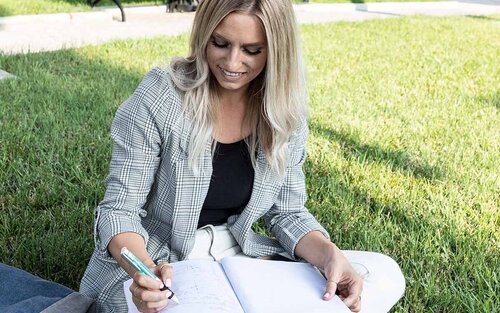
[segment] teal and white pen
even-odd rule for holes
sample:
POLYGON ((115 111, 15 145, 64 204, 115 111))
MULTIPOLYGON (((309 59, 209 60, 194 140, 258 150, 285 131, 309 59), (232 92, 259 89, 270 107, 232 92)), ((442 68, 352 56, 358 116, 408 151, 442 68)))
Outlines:
MULTIPOLYGON (((131 252, 125 247, 124 246, 121 250, 121 254, 122 258, 128 262, 133 268, 143 274, 161 282, 160 278, 159 278, 142 262, 131 252)), ((175 302, 175 303, 179 304, 179 300, 178 299, 170 288, 166 286, 165 286, 160 290, 165 291, 163 290, 168 290, 172 293, 171 294, 168 298, 175 302)))

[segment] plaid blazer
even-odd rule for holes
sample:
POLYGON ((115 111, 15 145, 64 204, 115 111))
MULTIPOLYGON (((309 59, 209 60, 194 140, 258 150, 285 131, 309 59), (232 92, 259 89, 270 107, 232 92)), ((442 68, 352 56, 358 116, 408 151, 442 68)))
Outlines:
MULTIPOLYGON (((173 262, 186 258, 194 244, 194 238, 201 209, 209 187, 212 171, 211 142, 207 143, 206 152, 200 161, 201 174, 195 175, 188 165, 188 144, 191 136, 189 120, 182 114, 182 103, 183 93, 176 88, 165 70, 156 67, 147 74, 131 97, 120 106, 112 123, 111 135, 114 143, 109 175, 106 180, 107 189, 103 200, 95 210, 95 227, 94 231, 95 249, 81 283, 80 292, 96 299, 99 312, 127 312, 121 283, 129 278, 106 249, 113 236, 123 232, 136 232, 143 236, 148 250, 153 260, 173 262)), ((308 132, 307 123, 303 124, 290 138, 288 164, 285 176, 281 178, 272 171, 261 149, 258 150, 251 198, 241 214, 229 218, 228 227, 245 254, 256 257, 286 252, 293 257, 296 244, 306 234, 313 230, 319 230, 328 238, 327 233, 304 206, 306 198, 305 179, 302 168, 305 157, 305 143, 308 132), (274 239, 254 233, 251 227, 261 216, 274 239)))

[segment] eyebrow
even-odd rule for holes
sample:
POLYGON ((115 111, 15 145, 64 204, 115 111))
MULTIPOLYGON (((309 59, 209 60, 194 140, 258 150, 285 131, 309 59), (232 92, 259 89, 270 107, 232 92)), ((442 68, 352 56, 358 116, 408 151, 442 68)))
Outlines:
MULTIPOLYGON (((240 45, 243 47, 264 47, 265 45, 265 43, 260 42, 256 42, 254 43, 248 43, 240 45)), ((212 37, 214 37, 217 39, 221 39, 227 42, 231 42, 223 36, 215 32, 212 35, 212 37)))

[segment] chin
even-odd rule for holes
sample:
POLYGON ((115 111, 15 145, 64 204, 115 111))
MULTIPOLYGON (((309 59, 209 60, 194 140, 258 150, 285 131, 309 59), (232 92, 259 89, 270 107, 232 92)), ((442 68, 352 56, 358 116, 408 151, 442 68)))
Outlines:
POLYGON ((248 82, 243 82, 233 83, 225 81, 222 81, 218 80, 218 83, 221 88, 228 90, 233 90, 231 91, 239 90, 247 86, 248 86, 248 82))

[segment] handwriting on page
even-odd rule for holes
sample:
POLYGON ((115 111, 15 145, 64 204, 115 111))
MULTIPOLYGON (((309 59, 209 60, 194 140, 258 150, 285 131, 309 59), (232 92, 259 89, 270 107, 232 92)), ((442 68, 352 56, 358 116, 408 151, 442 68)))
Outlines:
MULTIPOLYGON (((173 281, 172 288, 179 300, 180 304, 176 304, 170 301, 166 308, 161 311, 161 313, 244 313, 231 287, 220 266, 217 262, 211 262, 196 260, 191 260, 171 264, 173 268, 173 281)), ((124 285, 124 290, 129 310, 129 313, 139 313, 132 301, 131 294, 129 290, 132 280, 128 280, 124 285)))
POLYGON ((172 288, 181 302, 178 306, 172 303, 167 306, 166 312, 201 313, 230 313, 243 312, 233 291, 219 264, 215 262, 199 261, 193 260, 172 264, 174 271, 174 275, 172 288))

